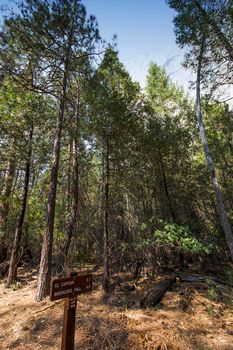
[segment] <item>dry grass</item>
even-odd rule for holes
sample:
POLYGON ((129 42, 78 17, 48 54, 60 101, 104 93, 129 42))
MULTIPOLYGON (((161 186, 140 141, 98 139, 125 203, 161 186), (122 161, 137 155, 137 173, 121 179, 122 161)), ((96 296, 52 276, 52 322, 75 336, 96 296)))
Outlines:
MULTIPOLYGON (((222 300, 216 301, 210 300, 210 292, 208 287, 202 283, 178 283, 173 291, 167 292, 161 304, 157 308, 143 310, 139 309, 139 302, 141 297, 155 282, 145 278, 140 280, 136 290, 131 292, 118 291, 108 296, 102 294, 100 287, 99 278, 97 275, 94 291, 90 294, 80 296, 77 308, 75 345, 75 349, 82 350, 124 350, 233 350, 233 316, 232 309, 225 302, 232 296, 232 290, 226 287, 221 287, 220 293, 222 300), (185 304, 185 297, 189 302, 185 304)), ((60 349, 63 309, 63 302, 51 302, 47 300, 37 304, 34 300, 36 284, 36 274, 21 271, 22 282, 13 289, 5 289, 2 283, 0 287, 0 349, 34 350, 47 349, 60 349), (29 275, 30 281, 26 283, 29 275)))

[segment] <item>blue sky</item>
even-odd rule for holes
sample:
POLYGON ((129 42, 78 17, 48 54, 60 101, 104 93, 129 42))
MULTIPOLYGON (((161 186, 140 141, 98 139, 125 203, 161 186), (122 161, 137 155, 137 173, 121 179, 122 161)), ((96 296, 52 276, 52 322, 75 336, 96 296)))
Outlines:
MULTIPOLYGON (((83 2, 86 7, 88 13, 96 16, 102 36, 107 40, 111 40, 113 34, 118 34, 118 45, 122 58, 126 59, 133 55, 141 54, 150 50, 160 51, 166 47, 175 43, 175 37, 173 33, 173 28, 172 19, 174 12, 170 9, 165 0, 83 0, 83 2)), ((12 6, 15 0, 0 0, 0 4, 12 6)))
POLYGON ((189 82, 192 78, 192 75, 182 67, 181 63, 183 59, 183 51, 178 48, 176 44, 173 23, 174 11, 170 9, 165 0, 82 0, 86 7, 88 14, 92 14, 96 16, 101 34, 107 41, 110 41, 115 33, 119 37, 117 41, 120 59, 130 73, 134 80, 138 80, 143 88, 145 86, 147 70, 151 60, 160 65, 165 67, 172 80, 188 90, 189 82))
MULTIPOLYGON (((88 13, 96 16, 99 26, 101 36, 109 42, 115 33, 118 36, 117 43, 120 59, 135 80, 139 81, 144 88, 145 84, 145 79, 148 68, 150 62, 153 61, 166 68, 172 80, 183 86, 187 89, 189 80, 191 79, 190 73, 184 70, 181 65, 183 57, 183 52, 176 46, 172 20, 175 13, 170 9, 165 0, 82 0, 86 8, 88 13)), ((0 5, 11 4, 11 0, 0 0, 0 5)))
POLYGON ((170 70, 171 78, 179 83, 184 85, 184 76, 180 63, 183 57, 181 50, 176 46, 172 20, 175 13, 170 9, 165 0, 146 0, 142 1, 138 0, 83 0, 88 13, 96 16, 101 34, 106 40, 110 41, 113 35, 117 33, 118 39, 117 41, 120 59, 125 65, 134 79, 139 81, 143 87, 145 84, 145 78, 149 63, 153 60, 160 65, 165 65, 166 69, 170 70), (166 65, 170 60, 170 66, 173 62, 173 67, 167 67, 166 65))
POLYGON ((167 47, 175 44, 175 37, 173 33, 173 26, 172 21, 173 13, 164 0, 87 0, 83 0, 88 12, 96 16, 99 25, 100 31, 107 40, 110 40, 114 33, 118 35, 118 45, 121 56, 123 59, 127 59, 133 56, 151 51, 160 51, 167 47))

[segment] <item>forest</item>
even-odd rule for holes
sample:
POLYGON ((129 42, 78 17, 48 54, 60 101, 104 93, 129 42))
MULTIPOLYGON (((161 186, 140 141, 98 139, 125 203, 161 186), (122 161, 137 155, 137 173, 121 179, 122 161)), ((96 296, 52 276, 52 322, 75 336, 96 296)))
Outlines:
POLYGON ((76 349, 191 349, 233 349, 233 230, 233 117, 231 89, 233 69, 233 0, 167 0, 165 5, 174 10, 174 28, 177 44, 185 50, 184 66, 196 75, 192 83, 195 99, 171 80, 166 70, 155 62, 151 62, 147 73, 145 90, 131 77, 119 58, 116 37, 110 43, 102 38, 95 15, 88 15, 82 0, 22 0, 13 12, 3 7, 0 34, 0 289, 0 349, 59 349, 62 323, 62 301, 56 304, 48 300, 52 279, 67 276, 71 271, 93 274, 93 293, 81 296, 77 307, 84 316, 76 319, 76 349), (19 315, 24 298, 29 298, 21 331, 6 330, 8 324, 17 328, 20 323, 19 315), (189 328, 189 320, 195 315, 200 323, 194 331, 189 328), (169 314, 172 301, 180 314, 169 314), (179 332, 174 330, 182 317, 186 322, 186 327, 179 324, 179 332), (150 323, 157 329, 157 333, 148 331, 150 323), (207 332, 198 334, 199 327, 207 332), (10 310, 12 298, 14 307, 10 310))

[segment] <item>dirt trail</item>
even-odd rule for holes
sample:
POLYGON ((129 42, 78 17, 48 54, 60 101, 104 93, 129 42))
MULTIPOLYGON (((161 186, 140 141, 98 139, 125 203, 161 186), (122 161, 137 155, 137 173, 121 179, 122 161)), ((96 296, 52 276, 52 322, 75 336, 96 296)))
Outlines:
MULTIPOLYGON (((131 350, 223 350, 233 350, 233 305, 226 305, 225 300, 233 299, 232 290, 223 286, 218 292, 222 300, 217 302, 210 300, 211 289, 202 283, 177 283, 172 291, 167 292, 159 307, 142 310, 139 307, 139 302, 144 293, 149 290, 154 282, 145 278, 140 280, 135 291, 125 292, 118 289, 112 294, 106 297, 101 292, 98 275, 95 279, 97 282, 92 293, 80 296, 77 308, 75 349, 80 350, 122 349, 131 350)), ((10 349, 25 350, 60 349, 63 308, 63 301, 52 302, 48 300, 38 303, 34 300, 36 285, 36 273, 25 273, 21 272, 21 282, 14 289, 5 289, 2 282, 0 286, 0 350, 10 349), (26 283, 29 277, 30 282, 26 283)))

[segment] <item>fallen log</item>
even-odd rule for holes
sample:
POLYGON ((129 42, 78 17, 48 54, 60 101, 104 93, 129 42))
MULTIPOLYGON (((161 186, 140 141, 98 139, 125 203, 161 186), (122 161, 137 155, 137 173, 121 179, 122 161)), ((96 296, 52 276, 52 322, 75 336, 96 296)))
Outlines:
POLYGON ((175 276, 182 282, 205 282, 209 284, 219 284, 224 285, 229 287, 233 287, 233 285, 229 283, 223 281, 217 278, 209 276, 203 276, 195 274, 190 275, 178 274, 175 276))
POLYGON ((141 308, 152 307, 156 306, 162 299, 167 290, 171 290, 173 285, 176 281, 176 279, 175 278, 171 278, 160 282, 140 301, 140 306, 141 308))

